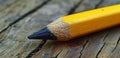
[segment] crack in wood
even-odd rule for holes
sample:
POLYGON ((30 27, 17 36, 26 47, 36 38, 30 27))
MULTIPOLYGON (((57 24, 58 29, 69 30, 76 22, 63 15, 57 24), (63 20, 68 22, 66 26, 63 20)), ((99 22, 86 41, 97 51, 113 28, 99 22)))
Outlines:
POLYGON ((68 50, 67 53, 63 56, 66 57, 69 52, 68 50))
POLYGON ((100 2, 94 7, 96 8, 100 7, 98 6, 105 0, 100 0, 100 2))
POLYGON ((30 58, 40 50, 41 50, 42 46, 46 43, 46 40, 44 40, 38 45, 40 46, 38 46, 26 56, 26 58, 30 58))
POLYGON ((82 51, 81 49, 79 58, 81 58, 82 54, 82 52, 85 48, 86 47, 88 42, 89 42, 88 38, 83 46, 82 51))
POLYGON ((35 12, 41 8, 45 5, 50 1, 52 0, 47 0, 45 1, 41 4, 36 7, 23 15, 16 20, 11 23, 5 28, 1 31, 0 30, 0 34, 5 31, 10 27, 18 22, 31 14, 35 12))
POLYGON ((105 45, 105 43, 104 43, 96 55, 96 58, 98 58, 99 55, 105 45))
POLYGON ((112 51, 113 53, 114 51, 117 47, 120 41, 120 36, 113 50, 112 51))
POLYGON ((68 11, 68 15, 74 13, 75 11, 83 1, 84 0, 80 0, 73 8, 70 8, 72 9, 68 11))
POLYGON ((52 58, 57 58, 58 56, 62 51, 62 50, 54 57, 52 58))
POLYGON ((104 37, 103 41, 105 41, 105 40, 108 36, 109 32, 107 32, 104 37))
MULTIPOLYGON (((96 55, 96 58, 98 58, 99 55, 105 45, 105 44, 104 42, 102 46, 96 55)), ((105 40, 107 37, 109 33, 110 32, 107 32, 104 37, 103 41, 105 41, 105 40)))

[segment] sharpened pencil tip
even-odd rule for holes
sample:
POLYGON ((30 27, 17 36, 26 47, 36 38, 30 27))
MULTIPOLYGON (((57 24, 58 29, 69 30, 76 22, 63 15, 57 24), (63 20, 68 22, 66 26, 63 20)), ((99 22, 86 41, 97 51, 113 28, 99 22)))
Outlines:
POLYGON ((28 35, 28 39, 38 39, 51 40, 56 40, 56 36, 51 33, 47 27, 44 28, 39 31, 34 33, 29 36, 28 35))

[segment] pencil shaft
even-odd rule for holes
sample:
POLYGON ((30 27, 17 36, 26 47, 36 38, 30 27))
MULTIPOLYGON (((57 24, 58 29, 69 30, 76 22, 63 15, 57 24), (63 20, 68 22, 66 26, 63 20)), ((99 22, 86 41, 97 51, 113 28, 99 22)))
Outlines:
POLYGON ((74 37, 82 35, 93 32, 103 29, 114 26, 118 24, 120 24, 120 5, 115 5, 113 6, 112 6, 101 8, 88 11, 75 14, 62 17, 62 19, 64 22, 69 24, 69 28, 71 37, 74 37))
POLYGON ((47 26, 45 29, 41 29, 45 31, 43 32, 44 31, 39 31, 28 37, 29 38, 35 38, 40 39, 38 38, 44 39, 57 40, 62 41, 66 41, 74 38, 75 37, 80 36, 91 33, 97 31, 111 27, 120 24, 120 4, 116 5, 115 5, 107 7, 96 9, 83 12, 71 15, 65 16, 62 17, 54 21, 48 25, 47 26))

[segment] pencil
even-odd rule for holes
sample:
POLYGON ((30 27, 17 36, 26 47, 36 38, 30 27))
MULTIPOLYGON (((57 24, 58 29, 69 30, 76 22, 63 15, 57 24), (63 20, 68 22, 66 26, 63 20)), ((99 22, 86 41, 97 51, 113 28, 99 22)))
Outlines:
POLYGON ((119 24, 120 24, 120 4, 116 5, 114 5, 106 7, 96 9, 87 11, 74 14, 65 16, 62 17, 57 19, 51 23, 49 24, 44 28, 39 31, 34 33, 27 37, 30 39, 37 39, 52 40, 65 41, 73 39, 76 37, 81 36, 92 33, 93 32, 99 31, 110 27, 115 26, 119 24))

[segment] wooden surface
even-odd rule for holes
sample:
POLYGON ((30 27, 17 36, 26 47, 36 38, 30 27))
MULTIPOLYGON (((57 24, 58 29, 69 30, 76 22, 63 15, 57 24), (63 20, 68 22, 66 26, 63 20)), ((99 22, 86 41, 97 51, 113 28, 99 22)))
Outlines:
POLYGON ((120 58, 120 28, 119 26, 105 30, 88 35, 82 37, 76 38, 76 39, 64 42, 55 41, 35 40, 31 40, 27 39, 27 36, 36 31, 42 28, 49 23, 58 18, 64 15, 70 14, 83 11, 97 8, 106 6, 120 3, 120 0, 0 0, 0 58, 120 58))

